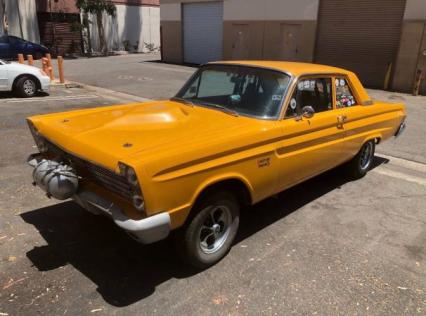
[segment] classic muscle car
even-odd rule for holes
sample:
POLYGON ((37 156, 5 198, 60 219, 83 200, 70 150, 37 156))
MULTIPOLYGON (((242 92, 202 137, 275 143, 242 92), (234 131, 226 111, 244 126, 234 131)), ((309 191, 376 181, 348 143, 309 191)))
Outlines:
POLYGON ((354 73, 342 69, 312 64, 257 61, 212 62, 200 67, 176 95, 168 100, 103 107, 30 117, 28 123, 40 153, 29 156, 29 164, 34 167, 33 173, 34 183, 42 188, 48 196, 62 200, 71 198, 88 211, 105 214, 132 237, 143 243, 151 243, 165 238, 173 231, 181 254, 192 265, 202 268, 208 267, 223 258, 229 250, 238 230, 240 207, 255 203, 330 169, 343 164, 356 179, 364 176, 372 164, 376 144, 402 132, 406 116, 404 105, 371 100, 354 73))

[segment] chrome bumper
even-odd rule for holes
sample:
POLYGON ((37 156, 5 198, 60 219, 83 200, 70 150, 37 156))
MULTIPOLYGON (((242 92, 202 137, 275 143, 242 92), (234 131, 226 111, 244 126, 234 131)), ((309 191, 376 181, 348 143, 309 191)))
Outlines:
POLYGON ((105 213, 110 216, 111 216, 116 225, 128 233, 131 237, 144 244, 149 244, 164 239, 169 235, 171 228, 170 215, 166 212, 162 213, 139 220, 134 220, 127 217, 118 206, 90 191, 82 191, 72 197, 79 205, 91 212, 96 214, 105 213))
POLYGON ((406 124, 404 120, 400 125, 398 129, 397 130, 394 135, 395 137, 399 137, 402 134, 406 127, 406 124))

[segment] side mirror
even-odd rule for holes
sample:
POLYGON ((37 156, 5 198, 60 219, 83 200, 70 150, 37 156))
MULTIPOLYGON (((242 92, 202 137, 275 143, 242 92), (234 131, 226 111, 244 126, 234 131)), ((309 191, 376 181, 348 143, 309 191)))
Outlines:
POLYGON ((304 106, 302 109, 302 116, 306 118, 312 118, 314 116, 315 112, 314 108, 311 106, 304 106))
POLYGON ((237 94, 232 94, 234 95, 229 96, 230 101, 233 106, 234 106, 238 105, 241 101, 241 96, 237 94))

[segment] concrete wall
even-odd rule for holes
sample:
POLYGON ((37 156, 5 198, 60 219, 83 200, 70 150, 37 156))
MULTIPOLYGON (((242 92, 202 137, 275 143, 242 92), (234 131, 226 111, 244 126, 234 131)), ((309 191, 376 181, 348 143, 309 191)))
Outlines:
POLYGON ((262 1, 252 0, 233 0, 224 2, 224 59, 230 59, 241 58, 240 55, 246 59, 262 59, 281 60, 290 58, 282 50, 283 36, 282 32, 286 26, 290 25, 298 28, 297 52, 293 58, 302 61, 313 61, 319 0, 300 0, 296 1, 288 0, 266 0, 262 1), (246 32, 246 37, 243 41, 248 42, 239 52, 235 52, 236 43, 239 39, 235 35, 236 33, 240 34, 246 32))
MULTIPOLYGON (((147 45, 151 45, 157 50, 159 50, 160 44, 160 10, 158 6, 144 6, 122 5, 116 5, 117 10, 116 17, 113 18, 105 14, 103 20, 108 49, 110 51, 121 51, 125 49, 124 41, 129 41, 131 47, 131 51, 144 52, 150 51, 147 45)), ((96 17, 91 15, 90 20, 92 21, 91 28, 91 39, 93 51, 99 51, 99 40, 97 28, 96 17)))
POLYGON ((162 59, 168 62, 177 63, 183 63, 183 54, 181 12, 181 3, 164 3, 165 1, 160 2, 161 29, 162 41, 162 59))
POLYGON ((400 43, 399 51, 393 78, 393 88, 400 91, 409 92, 413 92, 414 83, 417 69, 423 69, 424 77, 421 92, 422 94, 426 94, 426 56, 422 55, 426 48, 426 41, 424 38, 424 34, 426 34, 426 0, 407 0, 400 43))
MULTIPOLYGON (((287 24, 300 26, 297 55, 296 59, 304 61, 313 61, 319 0, 228 0, 224 0, 223 59, 245 58, 250 59, 269 59, 278 60, 283 58, 282 49, 282 27, 287 24), (242 40, 236 38, 235 34, 242 34, 244 43, 238 49, 238 55, 235 50, 236 42, 242 40)), ((163 60, 170 62, 182 63, 183 59, 182 42, 182 28, 181 17, 182 3, 191 2, 205 2, 210 0, 161 0, 161 19, 163 60)))
MULTIPOLYGON (((36 10, 36 5, 34 1, 22 0, 5 0, 5 12, 0 12, 0 21, 3 21, 4 17, 6 16, 8 23, 8 34, 20 37, 33 42, 39 43, 40 41, 39 33, 36 10)), ((3 23, 0 23, 0 34, 4 33, 3 23)))

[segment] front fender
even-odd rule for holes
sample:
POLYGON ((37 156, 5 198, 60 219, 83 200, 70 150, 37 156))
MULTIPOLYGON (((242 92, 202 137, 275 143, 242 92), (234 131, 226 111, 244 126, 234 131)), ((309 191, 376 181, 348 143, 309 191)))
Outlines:
POLYGON ((241 182, 247 189, 250 195, 250 199, 253 200, 253 194, 254 190, 253 187, 248 179, 244 176, 240 174, 236 173, 225 173, 227 174, 218 175, 207 179, 201 183, 193 195, 191 201, 191 205, 193 206, 197 200, 198 198, 205 190, 213 185, 219 184, 219 183, 231 180, 236 180, 241 182))

